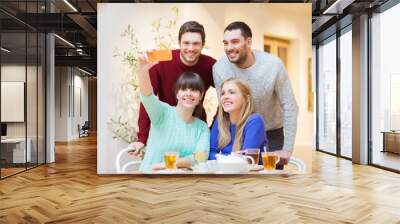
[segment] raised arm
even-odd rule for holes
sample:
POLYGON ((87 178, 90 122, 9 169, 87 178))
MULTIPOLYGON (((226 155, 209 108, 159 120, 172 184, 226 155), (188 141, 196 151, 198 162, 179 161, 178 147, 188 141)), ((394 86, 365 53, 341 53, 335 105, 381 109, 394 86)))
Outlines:
POLYGON ((163 120, 164 111, 168 110, 169 105, 160 101, 153 93, 153 89, 149 75, 149 69, 157 63, 155 62, 149 62, 144 55, 140 55, 138 61, 138 65, 137 72, 139 84, 139 87, 141 95, 141 100, 146 111, 149 117, 152 124, 157 124, 163 120))
MULTIPOLYGON (((139 117, 138 121, 139 131, 137 135, 138 140, 129 145, 131 149, 128 153, 133 156, 139 156, 147 141, 149 131, 150 127, 150 119, 141 102, 139 110, 139 117)), ((137 73, 139 84, 139 88, 141 95, 145 97, 151 95, 153 91, 150 78, 149 73, 150 68, 154 66, 157 62, 149 62, 145 56, 146 55, 140 55, 138 58, 138 62, 137 73)))
MULTIPOLYGON (((139 130, 137 134, 138 142, 142 143, 143 147, 147 142, 150 128, 150 119, 142 103, 140 105, 139 111, 138 124, 139 130)), ((156 96, 157 95, 160 87, 160 76, 158 66, 154 66, 149 70, 151 82, 153 88, 153 92, 156 96)))
POLYGON ((157 64, 157 62, 149 62, 146 57, 145 55, 140 55, 138 58, 138 63, 137 72, 140 92, 142 96, 148 96, 152 94, 153 93, 153 89, 151 83, 149 72, 150 68, 157 64))

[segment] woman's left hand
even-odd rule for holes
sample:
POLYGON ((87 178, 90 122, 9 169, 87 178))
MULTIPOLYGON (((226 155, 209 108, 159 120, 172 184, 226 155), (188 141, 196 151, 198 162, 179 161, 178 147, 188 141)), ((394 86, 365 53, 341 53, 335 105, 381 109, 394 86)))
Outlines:
POLYGON ((165 164, 163 163, 157 163, 159 164, 155 164, 152 166, 152 170, 164 170, 165 168, 165 164))
POLYGON ((137 71, 139 73, 148 72, 152 67, 158 63, 159 62, 152 62, 148 61, 148 60, 145 54, 142 54, 138 56, 137 71))

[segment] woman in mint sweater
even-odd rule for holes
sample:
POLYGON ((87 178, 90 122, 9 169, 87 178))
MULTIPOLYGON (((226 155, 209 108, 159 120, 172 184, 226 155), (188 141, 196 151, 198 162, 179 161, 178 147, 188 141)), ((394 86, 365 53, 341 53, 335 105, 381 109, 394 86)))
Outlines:
POLYGON ((204 95, 204 85, 200 76, 192 72, 184 72, 178 79, 175 87, 175 91, 177 99, 177 106, 174 107, 161 101, 154 95, 149 75, 149 69, 157 63, 155 62, 149 62, 145 56, 141 55, 138 60, 138 70, 137 70, 141 100, 149 116, 151 122, 151 126, 145 155, 139 170, 144 172, 148 172, 152 170, 164 169, 164 156, 165 152, 179 152, 179 158, 176 165, 179 168, 191 167, 194 163, 193 152, 200 151, 209 152, 209 137, 210 135, 208 125, 203 121, 193 116, 193 114, 200 110, 201 105, 201 101, 204 95))

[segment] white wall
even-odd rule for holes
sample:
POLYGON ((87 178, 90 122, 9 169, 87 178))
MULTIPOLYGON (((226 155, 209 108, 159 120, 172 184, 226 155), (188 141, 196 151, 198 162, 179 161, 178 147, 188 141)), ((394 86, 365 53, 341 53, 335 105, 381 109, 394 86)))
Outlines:
MULTIPOLYGON (((44 133, 45 135, 44 128, 45 123, 44 120, 44 92, 43 79, 44 75, 41 67, 17 64, 3 64, 1 67, 1 81, 20 82, 24 82, 26 86, 26 106, 22 107, 22 113, 26 113, 26 121, 20 122, 7 122, 7 137, 14 138, 19 138, 27 136, 31 141, 32 161, 36 162, 37 152, 39 155, 39 163, 44 163, 44 133)), ((11 108, 1 108, 1 110, 11 110, 11 108)), ((2 96, 3 98, 8 96, 2 96)), ((14 111, 8 111, 12 113, 14 111)))
POLYGON ((288 70, 289 75, 299 107, 298 129, 295 146, 309 146, 311 149, 313 129, 313 112, 307 112, 307 62, 311 55, 311 4, 266 4, 262 3, 228 4, 114 4, 105 4, 99 3, 98 8, 98 108, 98 173, 115 173, 114 160, 116 155, 119 150, 127 146, 127 142, 113 139, 113 134, 109 129, 107 123, 117 111, 131 123, 135 114, 128 115, 126 110, 121 112, 121 108, 117 108, 119 104, 118 100, 123 100, 124 96, 117 89, 124 83, 129 81, 132 74, 128 67, 117 58, 113 57, 113 49, 129 50, 129 42, 123 40, 121 33, 130 24, 134 27, 139 43, 139 48, 143 50, 155 48, 151 24, 158 18, 163 18, 161 22, 167 22, 173 15, 171 8, 177 6, 180 10, 180 16, 173 34, 177 35, 181 24, 190 20, 195 20, 204 25, 206 36, 206 48, 202 52, 218 59, 224 55, 222 40, 223 30, 231 21, 242 20, 249 24, 253 32, 253 48, 263 50, 263 39, 265 34, 276 36, 290 40, 291 44, 289 59, 290 66, 288 70))
POLYGON ((85 75, 79 71, 75 69, 74 72, 74 84, 73 82, 74 88, 73 97, 74 99, 73 118, 71 121, 71 126, 72 128, 70 134, 73 138, 78 138, 79 136, 78 130, 77 128, 78 124, 83 125, 85 121, 88 121, 88 78, 87 76, 83 76, 81 75, 85 75))
POLYGON ((68 128, 67 121, 69 116, 68 111, 69 106, 68 99, 69 101, 68 88, 69 84, 68 67, 56 67, 55 70, 55 141, 68 141, 68 128))
POLYGON ((67 141, 79 138, 77 124, 83 125, 88 119, 88 79, 83 73, 76 69, 71 67, 56 67, 55 74, 55 91, 55 141, 67 141), (79 107, 76 106, 82 105, 82 113, 79 113, 79 107))
MULTIPOLYGON (((26 82, 25 78, 26 74, 30 75, 31 74, 36 74, 36 67, 30 66, 25 67, 25 65, 13 65, 2 65, 1 70, 1 81, 11 81, 26 82)), ((36 100, 36 87, 32 88, 27 88, 27 103, 30 107, 27 112, 27 119, 29 123, 28 126, 28 137, 30 137, 29 134, 35 132, 36 137, 36 122, 37 118, 35 114, 37 105, 36 100), (31 124, 34 120, 35 124, 31 124)), ((10 122, 7 126, 7 133, 8 137, 25 137, 25 122, 10 122)), ((28 75, 29 81, 30 87, 35 86, 36 84, 36 80, 32 80, 28 75)), ((0 108, 3 110, 7 110, 10 108, 0 108)))
POLYGON ((4 110, 1 110, 1 122, 24 122, 25 118, 24 119, 25 87, 25 82, 7 82, 1 81, 1 108, 4 108, 4 110))

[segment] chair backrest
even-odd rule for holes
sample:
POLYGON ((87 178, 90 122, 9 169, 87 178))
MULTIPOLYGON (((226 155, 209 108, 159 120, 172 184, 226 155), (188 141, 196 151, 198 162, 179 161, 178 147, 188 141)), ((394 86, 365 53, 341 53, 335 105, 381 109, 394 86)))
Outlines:
POLYGON ((126 169, 130 166, 132 165, 139 164, 143 161, 139 160, 133 161, 123 164, 125 165, 121 165, 121 159, 123 154, 126 153, 132 149, 128 147, 123 149, 117 154, 115 161, 115 163, 116 169, 118 174, 121 174, 126 173, 126 169))
POLYGON ((84 126, 83 124, 82 129, 89 129, 90 127, 90 125, 89 121, 85 121, 84 126))
POLYGON ((306 166, 304 162, 303 161, 292 156, 289 161, 289 165, 290 164, 295 165, 299 173, 304 173, 306 170, 306 166))

